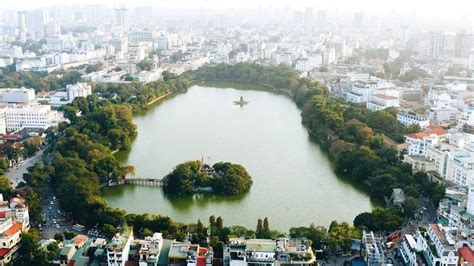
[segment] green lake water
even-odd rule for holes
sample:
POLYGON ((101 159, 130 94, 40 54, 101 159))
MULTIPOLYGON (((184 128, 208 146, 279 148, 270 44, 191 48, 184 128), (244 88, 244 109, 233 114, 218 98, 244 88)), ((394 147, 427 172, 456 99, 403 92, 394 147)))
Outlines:
POLYGON ((199 219, 207 223, 209 215, 222 216, 226 225, 242 225, 254 229, 258 218, 268 217, 271 229, 286 231, 293 226, 308 226, 312 223, 328 226, 332 220, 352 222, 354 217, 361 212, 370 211, 373 206, 368 195, 335 175, 328 158, 311 138, 301 122, 300 111, 288 96, 263 91, 192 86, 187 93, 176 95, 152 106, 150 110, 135 116, 134 121, 138 127, 138 135, 133 142, 131 150, 117 155, 123 164, 136 166, 136 177, 147 177, 162 178, 178 164, 188 160, 199 160, 202 156, 213 163, 219 161, 227 161, 242 164, 253 178, 254 183, 248 194, 230 197, 205 195, 171 197, 164 194, 160 187, 133 186, 129 185, 103 189, 103 196, 112 206, 122 208, 131 213, 147 213, 166 215, 177 221, 184 222, 195 222, 199 219), (232 104, 241 97, 250 103, 242 107, 232 104))

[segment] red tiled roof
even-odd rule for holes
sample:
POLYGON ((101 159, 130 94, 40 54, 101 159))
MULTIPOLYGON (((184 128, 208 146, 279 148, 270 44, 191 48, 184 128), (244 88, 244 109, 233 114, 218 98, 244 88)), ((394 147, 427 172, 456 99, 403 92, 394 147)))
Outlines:
POLYGON ((0 251, 0 258, 3 258, 7 253, 8 255, 8 252, 12 249, 6 248, 1 248, 0 251))
POLYGON ((431 129, 423 131, 418 133, 414 133, 406 135, 404 136, 417 139, 422 139, 428 136, 433 134, 438 135, 444 135, 448 133, 446 130, 440 127, 431 127, 431 129))
POLYGON ((473 251, 468 247, 461 247, 460 249, 459 247, 459 252, 462 256, 463 257, 465 262, 470 262, 468 263, 474 264, 474 251, 473 251))
POLYGON ((392 99, 396 99, 398 98, 393 96, 382 94, 375 94, 374 96, 379 98, 388 100, 392 99))
POLYGON ((88 237, 84 235, 77 235, 74 239, 74 245, 79 245, 88 239, 88 237))
POLYGON ((17 223, 15 224, 11 227, 5 231, 4 231, 2 235, 9 237, 9 236, 13 235, 18 232, 21 231, 22 227, 22 225, 17 223))

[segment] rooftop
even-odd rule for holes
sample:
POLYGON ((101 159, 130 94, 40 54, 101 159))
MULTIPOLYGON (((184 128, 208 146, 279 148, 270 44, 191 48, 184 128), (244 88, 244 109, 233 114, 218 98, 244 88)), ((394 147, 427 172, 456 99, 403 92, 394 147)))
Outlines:
POLYGON ((468 247, 464 246, 465 247, 461 247, 459 250, 460 255, 464 258, 464 262, 469 262, 469 263, 474 265, 474 251, 472 250, 468 247))
POLYGON ((444 135, 448 133, 446 130, 440 127, 432 127, 432 128, 421 132, 405 135, 406 137, 418 139, 422 139, 426 137, 434 134, 435 135, 444 135))
POLYGON ((11 236, 21 231, 22 229, 22 225, 18 223, 15 224, 4 232, 3 232, 2 236, 10 237, 11 236))
POLYGON ((251 251, 264 252, 275 252, 276 247, 276 243, 274 240, 264 239, 251 239, 247 240, 247 250, 251 251))
POLYGON ((399 98, 393 96, 382 94, 374 94, 376 95, 372 95, 375 97, 386 100, 395 100, 399 98))

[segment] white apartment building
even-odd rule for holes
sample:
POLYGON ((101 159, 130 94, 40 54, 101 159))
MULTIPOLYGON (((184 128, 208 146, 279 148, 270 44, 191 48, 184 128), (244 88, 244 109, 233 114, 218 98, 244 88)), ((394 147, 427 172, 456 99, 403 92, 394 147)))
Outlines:
POLYGON ((413 234, 406 234, 402 243, 402 247, 399 249, 402 258, 405 264, 411 266, 422 265, 425 260, 429 265, 454 266, 458 265, 459 255, 458 250, 455 244, 456 242, 450 229, 437 224, 430 224, 422 233, 419 229, 413 234))
POLYGON ((158 265, 158 261, 163 244, 163 240, 162 233, 154 233, 152 237, 148 236, 143 240, 139 240, 137 241, 140 247, 139 252, 139 265, 142 266, 158 265))
POLYGON ((10 202, 4 201, 2 193, 0 195, 0 265, 8 265, 8 264, 14 256, 15 252, 19 249, 19 244, 22 232, 27 231, 30 229, 28 207, 23 198, 17 197, 12 198, 10 202))
POLYGON ((426 148, 426 155, 427 159, 434 162, 435 167, 434 171, 438 173, 440 177, 445 178, 446 178, 447 174, 447 166, 449 158, 449 155, 451 150, 457 148, 452 145, 451 145, 444 143, 438 143, 438 145, 434 145, 428 146, 426 148))
POLYGON ((77 83, 73 85, 67 85, 66 87, 66 91, 58 92, 57 92, 51 97, 50 101, 50 105, 53 107, 59 107, 66 104, 71 103, 75 98, 80 97, 87 97, 87 96, 92 94, 92 91, 91 86, 86 83, 77 83))
POLYGON ((366 108, 372 111, 376 111, 384 109, 390 107, 398 107, 400 106, 399 97, 377 93, 379 94, 374 94, 371 98, 367 103, 366 108))
POLYGON ((361 103, 370 101, 373 95, 377 93, 377 91, 382 90, 386 90, 395 87, 394 84, 386 81, 375 79, 370 79, 368 80, 359 80, 355 81, 346 94, 347 101, 355 103, 361 103))
POLYGON ((454 237, 448 229, 437 224, 430 224, 427 229, 428 237, 427 241, 429 246, 434 245, 436 250, 432 250, 431 248, 426 249, 429 255, 430 261, 433 265, 457 265, 459 258, 458 250, 455 245, 456 241, 455 241, 454 237))
POLYGON ((318 54, 316 54, 304 59, 300 59, 296 61, 295 69, 298 71, 303 72, 307 72, 315 68, 318 68, 323 63, 323 59, 322 55, 318 54))
POLYGON ((107 252, 107 258, 108 266, 125 266, 125 265, 129 258, 130 245, 133 239, 133 233, 130 229, 130 231, 126 231, 121 234, 117 233, 106 246, 107 252))
POLYGON ((296 239, 280 238, 276 240, 266 239, 253 239, 231 238, 224 249, 224 266, 231 266, 263 265, 272 266, 289 264, 302 265, 311 265, 316 261, 315 257, 307 239, 296 239))
POLYGON ((428 116, 430 120, 431 121, 435 123, 440 123, 453 121, 455 118, 456 109, 452 107, 448 106, 437 106, 433 107, 430 107, 428 116))
POLYGON ((409 126, 414 124, 418 124, 421 128, 425 128, 429 126, 430 122, 427 116, 420 115, 415 113, 411 111, 400 111, 397 115, 397 120, 401 123, 406 126, 409 126))
POLYGON ((36 95, 34 89, 30 88, 29 90, 23 87, 21 88, 10 88, 0 89, 0 102, 5 103, 21 103, 25 104, 28 103, 36 98, 36 95))
POLYGON ((458 148, 453 150, 450 152, 446 170, 446 179, 455 183, 462 186, 467 186, 470 184, 474 183, 474 153, 467 149, 462 149, 458 148))
POLYGON ((417 255, 427 248, 427 244, 426 241, 421 241, 422 236, 419 231, 416 231, 415 234, 405 234, 399 251, 403 260, 406 265, 413 266, 417 266, 420 259, 417 255))
POLYGON ((446 139, 448 132, 440 127, 434 127, 429 129, 422 132, 405 135, 405 141, 409 146, 408 151, 408 155, 419 155, 426 156, 426 151, 428 146, 433 146, 446 139))
MULTIPOLYGON (((24 127, 39 128, 43 128, 45 129, 58 123, 58 112, 51 110, 51 106, 47 105, 19 105, 17 106, 5 106, 0 109, 0 113, 4 112, 5 122, 5 128, 7 132, 12 132, 20 129, 24 127)), ((4 131, 1 128, 0 131, 4 131)))
POLYGON ((84 98, 92 94, 92 91, 91 86, 86 83, 79 83, 79 82, 73 85, 68 85, 66 86, 66 90, 68 97, 69 100, 71 101, 75 99, 77 97, 84 97, 84 98))
POLYGON ((461 125, 462 125, 466 124, 470 126, 474 126, 474 106, 470 105, 464 107, 459 123, 461 125))

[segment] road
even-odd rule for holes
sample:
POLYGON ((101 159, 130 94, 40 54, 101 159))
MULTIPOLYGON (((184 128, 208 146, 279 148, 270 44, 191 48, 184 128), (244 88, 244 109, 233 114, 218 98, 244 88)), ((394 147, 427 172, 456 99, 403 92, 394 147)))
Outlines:
POLYGON ((16 188, 20 182, 24 182, 23 175, 23 174, 27 172, 27 168, 34 165, 34 164, 40 160, 41 160, 43 154, 43 150, 41 150, 34 156, 26 159, 20 163, 20 164, 9 169, 5 174, 10 180, 13 188, 16 188))

